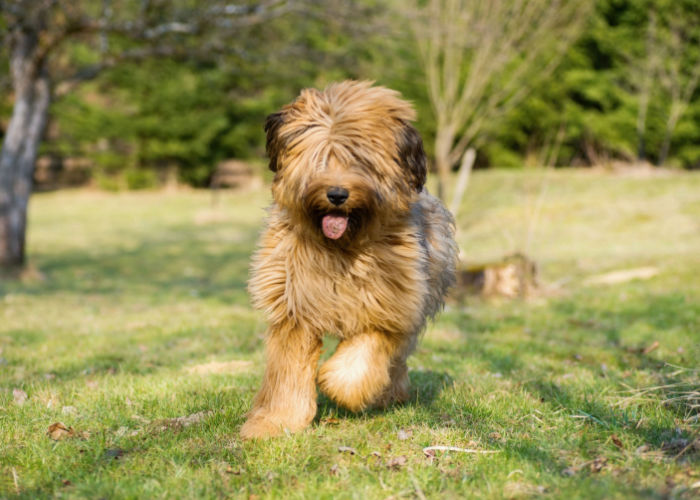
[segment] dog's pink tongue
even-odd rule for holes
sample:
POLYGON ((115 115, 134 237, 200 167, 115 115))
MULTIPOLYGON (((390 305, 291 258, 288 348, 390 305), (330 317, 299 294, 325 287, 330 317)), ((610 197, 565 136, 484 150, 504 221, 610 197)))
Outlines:
POLYGON ((322 229, 325 236, 333 240, 340 238, 344 233, 347 227, 349 217, 341 215, 333 215, 329 214, 324 216, 322 220, 322 229))

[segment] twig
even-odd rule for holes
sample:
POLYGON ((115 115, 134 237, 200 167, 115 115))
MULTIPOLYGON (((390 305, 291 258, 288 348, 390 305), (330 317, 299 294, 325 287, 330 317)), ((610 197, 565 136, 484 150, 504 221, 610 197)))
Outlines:
POLYGON ((695 443, 694 441, 690 441, 677 455, 673 457, 674 462, 675 461, 679 459, 690 447, 695 445, 695 443))
POLYGON ((16 493, 17 494, 19 495, 20 494, 20 490, 18 482, 18 476, 15 467, 12 467, 12 472, 14 485, 16 493))
POLYGON ((689 439, 689 443, 672 459, 675 461, 679 459, 689 448, 696 445, 696 440, 698 436, 699 432, 697 432, 689 439))
POLYGON ((571 415, 571 418, 577 418, 588 419, 599 424, 605 426, 603 427, 609 428, 610 426, 608 423, 592 415, 581 410, 577 410, 583 415, 571 415))
POLYGON ((499 450, 481 450, 462 448, 451 446, 431 446, 423 448, 423 452, 426 453, 430 451, 450 451, 466 453, 481 454, 488 454, 499 453, 499 450))

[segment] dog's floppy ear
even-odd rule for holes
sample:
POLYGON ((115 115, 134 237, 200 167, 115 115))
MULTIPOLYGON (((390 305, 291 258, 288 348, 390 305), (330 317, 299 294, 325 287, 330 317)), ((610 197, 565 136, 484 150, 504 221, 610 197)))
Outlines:
POLYGON ((402 120, 403 125, 399 132, 397 141, 398 149, 399 164, 403 167, 405 174, 409 177, 411 185, 417 192, 421 191, 426 180, 427 172, 426 156, 424 151, 422 139, 417 130, 407 122, 402 120))
POLYGON ((281 138, 279 135, 279 129, 284 123, 284 116, 283 112, 276 112, 267 116, 264 126, 264 129, 266 133, 266 149, 269 159, 269 167, 272 172, 277 172, 279 166, 278 159, 282 149, 283 149, 283 143, 281 138))

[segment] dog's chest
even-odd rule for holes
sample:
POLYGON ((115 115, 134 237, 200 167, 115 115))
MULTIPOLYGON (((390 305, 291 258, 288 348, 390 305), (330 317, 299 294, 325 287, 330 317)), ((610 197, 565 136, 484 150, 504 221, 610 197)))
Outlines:
POLYGON ((325 253, 321 251, 306 255, 302 252, 294 252, 287 256, 285 292, 288 312, 298 320, 315 326, 317 330, 346 337, 364 331, 377 329, 398 332, 409 332, 419 323, 425 292, 425 280, 420 265, 419 248, 409 244, 399 245, 385 245, 351 257, 325 253))

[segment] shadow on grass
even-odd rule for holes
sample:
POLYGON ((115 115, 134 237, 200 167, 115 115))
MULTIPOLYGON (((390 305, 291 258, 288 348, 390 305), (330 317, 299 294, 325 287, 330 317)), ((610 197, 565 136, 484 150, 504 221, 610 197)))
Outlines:
MULTIPOLYGON (((140 376, 150 375, 162 369, 179 369, 208 360, 215 354, 220 357, 228 352, 228 357, 238 359, 251 357, 260 347, 260 339, 255 335, 256 321, 238 321, 236 336, 229 333, 231 325, 224 324, 215 328, 209 328, 205 331, 195 328, 186 328, 173 331, 165 331, 144 341, 138 341, 138 334, 126 335, 116 338, 106 347, 88 352, 80 352, 71 357, 62 357, 47 374, 43 369, 23 371, 22 384, 46 383, 49 376, 51 383, 67 383, 73 380, 121 374, 140 376), (207 342, 196 341, 203 335, 207 336, 207 342)), ((7 366, 21 365, 21 361, 10 361, 7 366)))
MULTIPOLYGON (((586 327, 591 331, 604 335, 609 342, 616 346, 620 346, 620 331, 637 323, 643 323, 655 331, 663 332, 672 329, 685 329, 689 332, 700 331, 700 302, 690 299, 684 294, 676 291, 667 293, 638 293, 631 297, 623 296, 622 300, 614 293, 610 299, 611 304, 589 303, 585 301, 571 300, 554 301, 551 305, 551 310, 555 315, 568 319, 571 324, 586 327)), ((632 294, 637 290, 631 289, 632 294)))
MULTIPOLYGON (((550 382, 534 381, 526 384, 526 388, 534 394, 539 396, 544 403, 563 410, 569 417, 582 419, 587 425, 605 434, 615 434, 639 437, 648 448, 662 452, 668 459, 675 459, 685 445, 692 442, 693 437, 688 430, 683 430, 673 423, 664 426, 643 417, 643 413, 636 408, 616 408, 601 401, 598 394, 590 394, 578 395, 550 382)), ((700 461, 700 452, 691 447, 686 457, 696 462, 700 461)))
MULTIPOLYGON (((425 371, 409 371, 410 385, 410 400, 404 405, 429 408, 447 386, 451 385, 453 381, 452 377, 446 373, 429 370, 425 371)), ((334 416, 345 419, 352 420, 363 418, 368 415, 380 415, 392 410, 392 408, 400 407, 403 405, 394 405, 384 409, 369 409, 361 413, 354 413, 338 405, 324 394, 320 392, 318 403, 318 411, 314 422, 318 423, 319 419, 323 417, 334 416)))
POLYGON ((634 300, 621 302, 612 310, 578 302, 555 302, 551 308, 559 316, 576 318, 572 321, 582 326, 592 335, 603 335, 609 344, 613 345, 622 368, 628 370, 641 370, 653 374, 659 388, 651 392, 661 401, 665 401, 678 396, 678 393, 698 393, 698 398, 681 398, 665 407, 681 419, 686 419, 693 413, 697 414, 697 407, 693 406, 700 397, 696 356, 700 354, 697 332, 700 332, 700 302, 691 300, 684 294, 676 292, 661 294, 646 293, 634 300), (664 342, 664 336, 683 334, 690 342, 690 352, 678 356, 676 361, 685 368, 670 365, 645 351, 650 344, 649 337, 654 338, 657 345, 664 342), (629 339, 623 340, 622 332, 636 327, 646 332, 647 338, 639 338, 636 342, 629 339))
MULTIPOLYGON (((463 361, 505 381, 555 412, 584 423, 578 452, 593 459, 608 446, 614 451, 610 436, 616 434, 629 443, 639 443, 649 451, 659 453, 671 461, 683 450, 683 461, 700 462, 700 454, 692 445, 694 435, 688 427, 679 426, 692 412, 688 400, 662 406, 662 402, 671 395, 666 388, 653 395, 659 408, 653 408, 654 401, 636 402, 624 407, 612 404, 601 392, 601 385, 591 381, 590 387, 567 388, 554 382, 554 377, 576 367, 596 377, 605 377, 604 387, 621 393, 627 386, 622 384, 624 373, 641 372, 645 378, 651 373, 662 384, 669 381, 665 373, 671 371, 666 363, 643 350, 650 343, 649 338, 675 331, 685 334, 692 345, 692 332, 700 331, 700 304, 694 303, 678 292, 656 293, 639 291, 629 300, 620 300, 613 289, 601 300, 577 297, 549 301, 545 309, 514 308, 510 311, 497 308, 475 316, 465 312, 448 314, 446 320, 462 333, 462 339, 448 343, 432 341, 431 350, 444 357, 461 352, 463 361), (604 361, 610 365, 607 374, 604 361), (578 354, 583 350, 587 353, 582 357, 578 354)), ((511 417, 478 405, 472 408, 462 408, 456 425, 481 435, 489 435, 491 426, 514 427, 511 417)), ((570 467, 561 458, 523 440, 504 443, 504 451, 555 470, 570 467)), ((692 390, 688 375, 672 390, 692 390)))
POLYGON ((227 303, 247 304, 246 283, 248 278, 249 260, 259 233, 259 226, 238 226, 230 232, 236 234, 235 238, 217 238, 223 230, 219 228, 198 227, 184 225, 165 227, 141 237, 138 243, 119 250, 112 245, 105 249, 98 246, 81 251, 73 251, 69 253, 37 255, 35 259, 40 271, 46 277, 43 281, 11 287, 29 295, 48 295, 58 293, 71 293, 79 295, 109 295, 118 299, 123 295, 147 296, 151 302, 168 301, 174 296, 212 299, 227 303))

